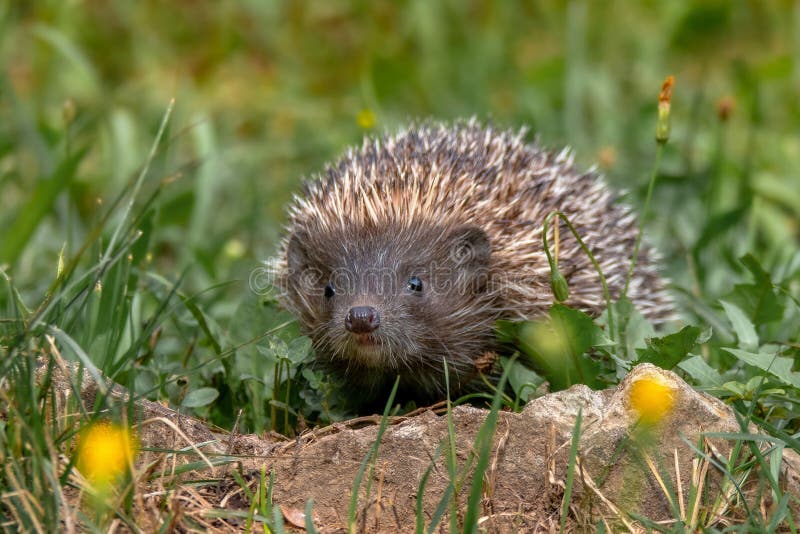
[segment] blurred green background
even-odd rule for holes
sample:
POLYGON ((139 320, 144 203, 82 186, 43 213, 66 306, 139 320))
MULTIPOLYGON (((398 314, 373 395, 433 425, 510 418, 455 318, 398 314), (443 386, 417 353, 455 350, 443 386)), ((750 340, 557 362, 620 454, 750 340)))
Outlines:
MULTIPOLYGON (((727 173, 734 176, 749 164, 768 199, 798 207, 800 184, 800 6, 791 2, 433 2, 424 0, 404 2, 164 2, 16 1, 0 3, 0 57, 2 61, 0 174, 2 227, 8 229, 22 198, 55 167, 64 126, 63 105, 71 100, 77 115, 70 128, 73 146, 92 136, 92 147, 69 194, 39 230, 14 273, 27 283, 42 282, 63 243, 75 243, 82 227, 64 225, 65 211, 74 208, 86 219, 96 213, 96 200, 117 192, 142 164, 168 101, 176 98, 169 171, 193 162, 171 190, 172 202, 162 210, 163 254, 183 254, 172 246, 186 238, 194 251, 206 257, 209 276, 226 278, 232 265, 219 259, 232 239, 242 244, 245 258, 262 259, 271 255, 285 204, 303 176, 320 170, 325 162, 362 138, 365 125, 381 132, 420 117, 450 119, 475 116, 507 127, 529 126, 547 146, 572 145, 583 164, 599 161, 612 182, 635 188, 645 184, 652 159, 654 104, 660 82, 668 74, 676 75, 673 146, 664 169, 675 174, 701 169, 714 157, 718 134, 717 105, 727 96, 733 103, 725 144, 727 173)), ((766 240, 797 237, 797 227, 777 214, 766 240)), ((732 202, 723 190, 717 202, 732 202)))
MULTIPOLYGON (((634 207, 640 207, 654 158, 656 101, 661 82, 669 74, 676 75, 672 137, 665 154, 646 235, 662 249, 666 271, 680 291, 711 303, 744 275, 738 257, 751 251, 781 280, 800 272, 800 135, 800 3, 785 1, 598 2, 444 1, 297 2, 95 1, 0 1, 0 260, 26 302, 33 308, 56 278, 60 255, 73 257, 113 200, 140 172, 168 103, 176 99, 165 148, 158 153, 139 198, 158 195, 154 216, 149 219, 147 269, 174 281, 187 269, 180 289, 195 293, 214 333, 236 342, 265 327, 246 284, 249 274, 274 253, 286 204, 304 176, 311 175, 366 134, 391 131, 418 118, 454 119, 472 116, 516 129, 526 125, 548 147, 572 146, 581 165, 596 164, 634 207), (74 173, 58 172, 83 150, 74 173)), ((179 361, 196 338, 190 318, 177 324, 158 348, 179 361)), ((690 321, 698 310, 680 301, 690 321)), ((200 343, 192 357, 212 349, 200 343)), ((112 224, 122 210, 110 210, 112 224)), ((200 381, 214 383, 213 372, 200 381)))

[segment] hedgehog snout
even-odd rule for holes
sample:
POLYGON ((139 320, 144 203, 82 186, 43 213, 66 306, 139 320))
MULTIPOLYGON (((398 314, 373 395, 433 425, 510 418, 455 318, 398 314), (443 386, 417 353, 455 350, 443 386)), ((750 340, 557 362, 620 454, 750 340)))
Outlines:
POLYGON ((345 328, 349 331, 356 334, 366 334, 372 332, 378 328, 380 324, 380 316, 378 310, 371 306, 356 306, 349 310, 345 317, 345 328))

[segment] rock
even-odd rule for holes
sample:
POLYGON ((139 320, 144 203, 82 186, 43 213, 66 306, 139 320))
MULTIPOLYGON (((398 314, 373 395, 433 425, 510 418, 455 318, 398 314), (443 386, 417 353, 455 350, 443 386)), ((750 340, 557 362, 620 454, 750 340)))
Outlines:
MULTIPOLYGON (((724 478, 708 457, 726 465, 734 441, 722 438, 707 438, 705 433, 737 433, 742 431, 731 409, 722 402, 690 387, 676 375, 646 363, 635 368, 616 389, 597 392, 581 385, 534 400, 519 414, 501 412, 489 468, 484 475, 486 482, 481 526, 491 531, 525 531, 557 525, 572 435, 579 410, 582 416, 578 461, 581 471, 576 475, 571 509, 576 526, 592 526, 603 520, 613 529, 637 527, 629 514, 638 514, 653 521, 669 521, 680 517, 691 530, 708 523, 701 523, 720 494, 724 478), (632 388, 642 381, 653 381, 669 393, 669 407, 656 422, 641 423, 642 414, 631 403, 632 388), (691 485, 701 486, 700 502, 691 501, 691 485)), ((359 526, 367 531, 409 530, 422 477, 433 463, 424 490, 424 517, 431 518, 450 481, 443 454, 436 456, 438 447, 448 439, 446 419, 429 412, 388 428, 383 436, 370 497, 359 500, 359 526)), ((359 465, 375 439, 377 428, 362 428, 297 445, 291 459, 278 458, 266 465, 277 473, 275 499, 291 507, 302 507, 310 497, 323 524, 344 526, 351 488, 359 465)), ((458 462, 462 467, 473 449, 474 439, 488 411, 462 406, 453 410, 458 462)), ((796 467, 786 463, 784 468, 796 489, 799 480, 796 467)), ((720 499, 716 511, 724 513, 724 499, 720 499)), ((463 494, 458 497, 462 506, 466 499, 463 494)))

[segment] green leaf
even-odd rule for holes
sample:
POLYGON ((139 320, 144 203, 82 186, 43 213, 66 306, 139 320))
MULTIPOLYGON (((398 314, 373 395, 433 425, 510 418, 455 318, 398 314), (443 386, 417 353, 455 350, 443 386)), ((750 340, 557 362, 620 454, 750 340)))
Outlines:
POLYGON ((710 244, 721 235, 729 230, 741 221, 748 212, 747 206, 738 206, 729 211, 713 215, 705 225, 702 233, 693 247, 692 251, 694 256, 699 259, 701 252, 707 249, 710 244))
POLYGON ((685 371, 690 376, 701 386, 718 386, 722 385, 722 376, 704 360, 702 356, 695 355, 678 363, 678 367, 685 371))
POLYGON ((485 478, 488 471, 493 448, 494 438, 497 432, 498 421, 503 399, 502 392, 506 383, 510 368, 505 368, 499 381, 497 389, 492 400, 491 408, 477 433, 471 450, 476 452, 474 472, 472 474, 471 486, 468 494, 466 510, 464 516, 462 533, 478 533, 478 520, 481 508, 481 502, 485 489, 485 478))
POLYGON ((623 297, 612 304, 618 332, 617 339, 625 342, 621 355, 624 359, 629 361, 636 360, 635 352, 635 348, 645 346, 647 338, 655 336, 655 331, 653 327, 627 297, 623 297))
POLYGON ((498 342, 504 344, 518 344, 518 333, 521 322, 519 321, 505 320, 506 319, 496 321, 494 327, 494 333, 498 342))
POLYGON ((236 308, 230 321, 230 340, 233 345, 241 345, 236 352, 251 358, 259 358, 259 351, 251 341, 260 338, 266 332, 272 330, 285 323, 291 321, 290 325, 275 333, 283 339, 294 339, 300 336, 299 328, 292 315, 272 302, 247 293, 236 308))
POLYGON ((763 269, 757 259, 749 253, 740 259, 743 264, 753 275, 754 282, 749 284, 737 284, 731 293, 725 297, 726 301, 739 307, 756 326, 779 320, 783 317, 785 304, 776 296, 770 273, 763 269))
POLYGON ((188 408, 195 408, 209 405, 215 401, 218 397, 219 393, 217 389, 209 387, 203 387, 189 392, 182 401, 181 406, 188 408))
POLYGON ((288 345, 288 358, 292 363, 294 365, 301 363, 307 359, 311 352, 312 342, 310 338, 306 336, 302 336, 292 340, 288 345))
POLYGON ((269 359, 274 361, 288 359, 288 351, 289 351, 287 343, 282 339, 275 336, 271 336, 265 340, 265 345, 257 345, 258 352, 269 359))
POLYGON ((511 368, 508 374, 508 381, 514 393, 521 401, 526 402, 530 399, 530 397, 544 381, 542 377, 525 365, 519 359, 511 360, 507 358, 501 358, 503 368, 510 366, 511 368))
POLYGON ((527 361, 538 372, 545 376, 550 383, 552 390, 564 389, 576 383, 582 383, 594 388, 603 386, 597 377, 604 371, 602 363, 583 356, 593 346, 604 346, 612 344, 605 336, 601 328, 594 323, 591 317, 578 310, 556 303, 551 306, 548 320, 519 322, 515 339, 521 351, 528 357, 527 361))
POLYGON ((315 371, 312 367, 308 366, 302 368, 301 372, 301 376, 309 383, 309 387, 314 390, 319 389, 324 377, 323 373, 319 371, 315 371))
POLYGON ((590 316, 585 313, 558 303, 551 306, 549 313, 553 325, 562 331, 569 345, 572 354, 579 355, 585 353, 590 347, 609 346, 615 344, 606 337, 603 331, 590 316))
POLYGON ((731 323, 739 341, 739 347, 745 350, 757 350, 759 343, 758 335, 753 324, 739 307, 733 304, 720 299, 720 302, 724 309, 727 316, 731 323))
POLYGON ((55 50, 63 56, 76 71, 83 75, 84 79, 90 83, 93 89, 99 85, 97 74, 90 59, 68 35, 60 29, 55 27, 43 24, 35 24, 32 29, 32 33, 50 45, 55 50))
POLYGON ((690 291, 676 286, 675 291, 679 293, 689 309, 695 313, 701 318, 703 323, 708 325, 713 331, 717 340, 723 345, 733 344, 735 340, 734 334, 725 319, 720 316, 719 312, 709 306, 700 298, 695 295, 690 291))
POLYGON ((695 326, 686 326, 679 332, 658 338, 650 338, 646 340, 647 348, 643 349, 636 349, 639 363, 648 362, 667 370, 673 369, 696 345, 707 342, 711 334, 711 329, 704 330, 695 326))
POLYGON ((745 386, 739 382, 731 381, 723 384, 722 387, 725 390, 740 398, 745 398, 747 394, 747 390, 745 386))
POLYGON ((9 306, 11 311, 11 317, 6 317, 7 321, 0 321, 0 341, 4 336, 9 335, 13 332, 15 336, 22 334, 24 327, 24 320, 30 316, 31 312, 26 305, 22 297, 17 289, 13 284, 11 279, 4 270, 0 269, 0 280, 8 293, 7 297, 9 306))
POLYGON ((731 4, 727 2, 699 2, 681 10, 681 16, 673 25, 670 46, 676 49, 686 51, 712 50, 715 42, 731 31, 731 25, 733 9, 731 4))
POLYGON ((775 352, 762 351, 758 353, 754 353, 732 348, 723 348, 723 350, 732 354, 742 361, 748 364, 768 372, 784 383, 792 386, 796 388, 800 388, 800 373, 791 370, 795 359, 788 357, 780 356, 775 352))

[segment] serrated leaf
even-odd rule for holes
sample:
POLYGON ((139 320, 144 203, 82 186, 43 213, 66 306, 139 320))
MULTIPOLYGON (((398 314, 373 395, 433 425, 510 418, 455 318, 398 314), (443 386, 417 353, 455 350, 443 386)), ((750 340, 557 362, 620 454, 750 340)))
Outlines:
POLYGON ((679 362, 677 366, 684 371, 696 381, 699 385, 706 386, 720 386, 722 383, 722 376, 713 368, 699 355, 694 355, 689 358, 679 362))
POLYGON ((686 326, 679 332, 658 338, 650 338, 646 339, 647 349, 635 349, 638 356, 638 362, 648 362, 667 370, 674 368, 698 343, 702 339, 708 339, 709 335, 701 327, 691 326, 686 326))
POLYGON ((757 349, 759 345, 759 341, 757 333, 753 324, 741 309, 735 304, 720 300, 720 302, 724 309, 727 316, 730 321, 739 341, 740 348, 752 351, 757 349))
POLYGON ((792 371, 792 366, 794 362, 793 358, 777 355, 776 353, 764 352, 754 353, 732 348, 722 348, 727 352, 734 355, 740 360, 748 364, 768 372, 784 383, 792 386, 796 388, 800 388, 800 373, 792 371))
POLYGON ((676 286, 675 291, 681 295, 687 306, 690 309, 700 317, 704 323, 709 325, 709 329, 713 329, 718 341, 723 345, 735 343, 734 334, 727 323, 717 310, 713 309, 709 306, 701 299, 688 290, 676 286))
POLYGON ((182 401, 181 406, 188 408, 195 408, 209 405, 215 401, 219 396, 219 392, 215 388, 207 387, 203 387, 189 392, 182 401))
POLYGON ((738 306, 756 326, 767 323, 780 320, 783 316, 785 304, 776 296, 770 273, 764 270, 756 258, 750 254, 739 259, 742 263, 753 275, 754 283, 735 285, 733 291, 725 297, 725 300, 738 306))

